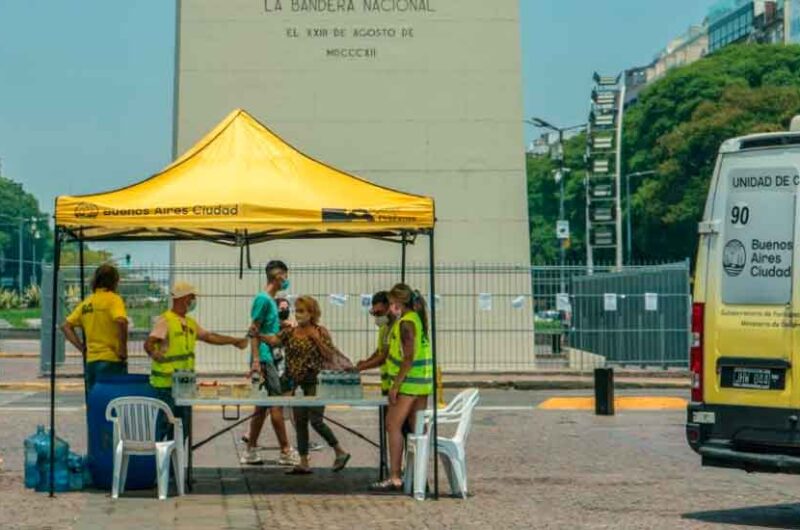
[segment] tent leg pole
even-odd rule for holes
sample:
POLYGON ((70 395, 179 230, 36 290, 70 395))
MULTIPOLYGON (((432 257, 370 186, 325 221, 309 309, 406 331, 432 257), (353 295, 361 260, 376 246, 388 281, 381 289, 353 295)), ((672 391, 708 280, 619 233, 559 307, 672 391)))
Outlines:
MULTIPOLYGON (((78 241, 79 247, 79 270, 80 292, 80 298, 82 302, 86 297, 85 288, 85 261, 84 248, 85 246, 81 229, 81 236, 78 241)), ((81 352, 83 367, 83 374, 84 390, 85 404, 87 407, 87 419, 88 417, 88 391, 86 373, 87 375, 87 363, 86 352, 81 352)), ((84 344, 86 344, 86 332, 82 329, 81 333, 82 333, 84 344)), ((87 422, 87 434, 88 432, 88 420, 87 422)))
POLYGON ((429 276, 430 298, 430 321, 431 325, 430 336, 432 355, 432 366, 434 383, 433 386, 433 421, 432 426, 433 446, 434 474, 434 499, 439 500, 438 437, 438 394, 436 378, 438 372, 437 367, 436 312, 435 267, 434 236, 434 231, 432 228, 429 234, 429 276))
POLYGON ((49 497, 54 497, 55 486, 54 483, 55 467, 54 463, 55 459, 55 395, 56 387, 55 383, 56 377, 56 326, 58 302, 58 276, 60 264, 60 257, 62 234, 59 226, 55 226, 54 241, 54 248, 51 309, 51 320, 50 383, 50 455, 49 478, 49 497))
POLYGON ((401 250, 401 283, 406 283, 406 272, 407 250, 407 246, 405 234, 404 233, 402 237, 401 250))

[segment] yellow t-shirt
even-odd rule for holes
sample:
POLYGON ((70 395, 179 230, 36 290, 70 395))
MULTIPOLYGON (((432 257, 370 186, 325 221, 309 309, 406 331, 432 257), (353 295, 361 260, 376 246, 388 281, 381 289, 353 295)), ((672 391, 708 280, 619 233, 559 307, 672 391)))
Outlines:
POLYGON ((115 320, 128 318, 122 298, 117 294, 104 289, 97 289, 94 293, 81 302, 68 317, 67 321, 74 326, 82 327, 84 331, 87 350, 87 362, 101 361, 120 362, 118 355, 120 344, 117 325, 115 320))

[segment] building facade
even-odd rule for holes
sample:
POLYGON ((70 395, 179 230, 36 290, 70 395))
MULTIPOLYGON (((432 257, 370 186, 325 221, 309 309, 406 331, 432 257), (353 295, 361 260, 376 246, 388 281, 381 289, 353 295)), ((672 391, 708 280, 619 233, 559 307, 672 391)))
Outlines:
MULTIPOLYGON (((242 0, 179 0, 176 78, 176 152, 183 152, 235 107, 242 107, 295 147, 321 161, 384 186, 433 197, 436 202, 437 262, 462 264, 507 263, 528 267, 530 252, 523 126, 519 0, 342 0, 334 1, 242 0)), ((363 318, 357 297, 388 286, 399 279, 400 246, 373 240, 328 240, 320 241, 278 241, 252 247, 252 263, 257 266, 277 257, 296 267, 330 263, 345 268, 358 264, 397 265, 396 274, 385 274, 379 282, 339 285, 333 275, 326 279, 293 276, 293 294, 344 295, 347 304, 332 306, 324 317, 329 324, 352 309, 352 318, 363 318)), ((238 264, 240 253, 199 242, 174 244, 171 259, 176 266, 238 264)), ((460 315, 472 315, 476 300, 454 296, 442 302, 443 355, 458 355, 462 345, 447 344, 446 328, 461 326, 460 315)), ((246 294, 241 308, 221 305, 214 310, 225 328, 238 329, 247 319, 246 294)), ((485 285, 487 294, 505 291, 530 298, 530 278, 511 285, 485 285)), ((408 248, 408 263, 426 264, 428 247, 424 237, 408 248)), ((260 287, 231 279, 230 286, 209 288, 250 294, 260 287)), ((487 329, 503 325, 498 311, 485 313, 487 329)), ((521 351, 533 352, 532 333, 516 346, 521 351)), ((424 292, 428 289, 424 274, 408 280, 424 292)), ((533 318, 528 309, 514 313, 512 318, 533 318)), ((458 289, 442 278, 441 292, 458 289)), ((218 355, 203 351, 200 358, 218 355)), ((342 319, 341 329, 352 326, 342 319)))
POLYGON ((800 4, 797 0, 720 0, 712 6, 708 13, 709 54, 731 44, 745 42, 751 42, 768 44, 797 42, 800 37, 800 22, 797 9, 800 4))
POLYGON ((776 1, 768 1, 764 3, 764 10, 755 16, 752 41, 760 43, 771 44, 785 43, 786 41, 784 4, 783 0, 776 1))
POLYGON ((783 0, 781 3, 783 8, 784 28, 784 42, 788 44, 795 44, 800 43, 800 0, 783 0))
POLYGON ((625 105, 629 105, 637 101, 640 93, 647 85, 662 77, 670 70, 674 68, 687 65, 704 57, 708 52, 708 29, 706 24, 690 26, 683 34, 675 38, 662 50, 658 53, 650 64, 643 66, 630 68, 625 71, 626 92, 625 105))

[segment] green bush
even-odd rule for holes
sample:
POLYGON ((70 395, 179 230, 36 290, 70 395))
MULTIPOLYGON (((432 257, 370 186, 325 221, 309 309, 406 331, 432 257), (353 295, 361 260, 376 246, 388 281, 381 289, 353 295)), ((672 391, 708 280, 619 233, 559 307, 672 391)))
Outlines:
POLYGON ((0 309, 17 309, 22 307, 22 299, 15 291, 11 290, 0 290, 0 309))
POLYGON ((24 292, 21 301, 21 306, 28 308, 36 308, 40 307, 41 303, 41 288, 35 285, 30 285, 24 292))

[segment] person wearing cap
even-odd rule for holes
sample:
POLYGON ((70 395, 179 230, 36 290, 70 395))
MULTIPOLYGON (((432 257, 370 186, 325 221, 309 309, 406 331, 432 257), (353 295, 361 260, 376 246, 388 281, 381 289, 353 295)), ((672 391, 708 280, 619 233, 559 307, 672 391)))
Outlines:
MULTIPOLYGON (((186 407, 176 407, 172 394, 172 376, 174 371, 193 371, 195 364, 195 345, 197 340, 214 345, 232 345, 241 350, 245 349, 249 343, 248 337, 237 338, 219 334, 205 330, 189 314, 196 308, 197 289, 188 282, 177 281, 170 292, 172 303, 171 308, 158 317, 144 345, 145 350, 152 360, 150 379, 150 385, 155 389, 156 397, 169 405, 175 415, 186 421, 186 407)), ((166 422, 159 421, 159 434, 165 434, 166 422)))
POLYGON ((95 270, 92 281, 93 293, 80 303, 67 318, 61 328, 67 340, 86 356, 86 366, 85 381, 87 392, 91 391, 99 375, 118 375, 127 373, 127 345, 128 323, 124 300, 116 293, 120 278, 118 270, 112 264, 102 264, 95 270), (80 339, 75 330, 78 326, 83 329, 84 341, 80 339))

